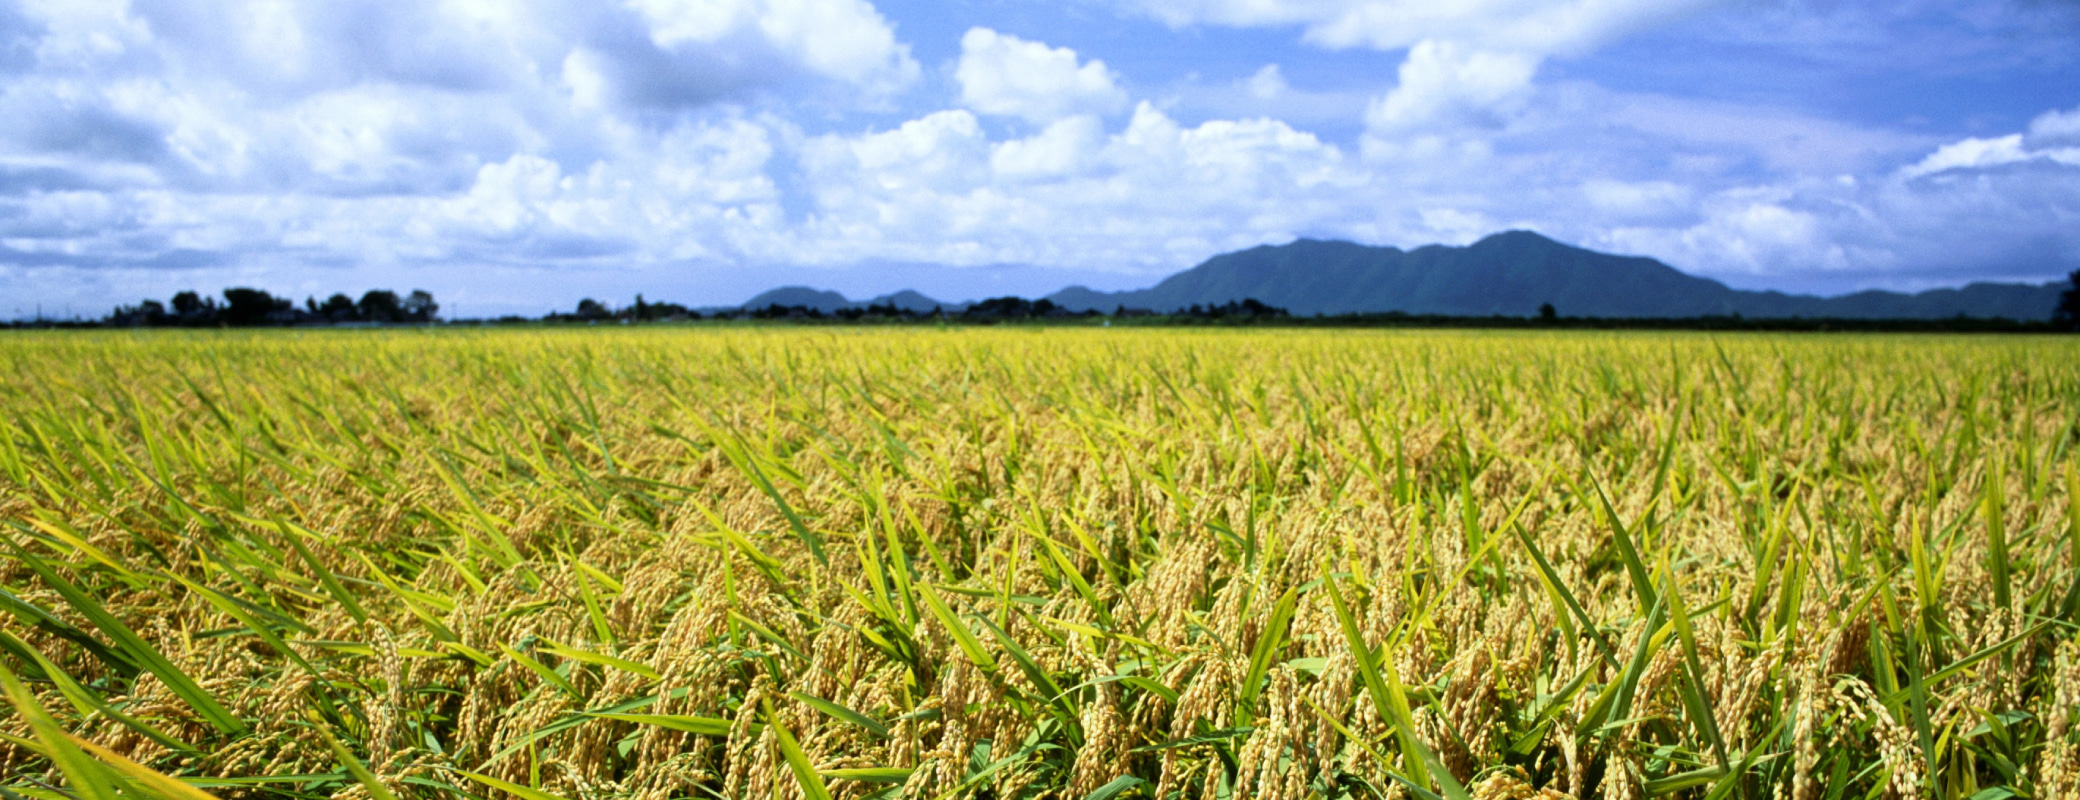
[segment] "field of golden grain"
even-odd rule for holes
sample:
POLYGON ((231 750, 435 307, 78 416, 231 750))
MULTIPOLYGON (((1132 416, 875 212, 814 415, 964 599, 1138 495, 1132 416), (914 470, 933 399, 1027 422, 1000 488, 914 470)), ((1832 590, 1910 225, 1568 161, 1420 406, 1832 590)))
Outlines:
POLYGON ((16 333, 0 338, 0 675, 12 710, 0 713, 0 799, 115 798, 916 798, 1698 797, 1722 798, 2075 797, 2080 614, 2080 344, 2065 339, 1572 333, 698 329, 16 333))

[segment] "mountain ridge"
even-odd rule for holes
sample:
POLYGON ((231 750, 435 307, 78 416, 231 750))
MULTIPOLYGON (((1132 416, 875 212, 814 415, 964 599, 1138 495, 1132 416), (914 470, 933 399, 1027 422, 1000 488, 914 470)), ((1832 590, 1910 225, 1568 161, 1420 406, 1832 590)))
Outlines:
MULTIPOLYGON (((1549 303, 1563 316, 1623 318, 1682 318, 1738 315, 1749 318, 1934 319, 1960 316, 2040 321, 2049 318, 2066 283, 2027 284, 1982 282, 1910 293, 1871 289, 1832 297, 1734 289, 1712 279, 1687 274, 1652 258, 1608 254, 1568 245, 1527 230, 1496 233, 1466 246, 1427 245, 1409 250, 1330 240, 1301 239, 1282 245, 1264 245, 1217 255, 1144 289, 1104 292, 1074 284, 1044 298, 1069 311, 1136 309, 1167 312, 1195 305, 1210 306, 1252 298, 1298 315, 1380 313, 1457 316, 1531 316, 1549 303)), ((910 311, 959 310, 970 304, 941 302, 910 289, 853 302, 839 293, 796 286, 776 288, 751 299, 743 308, 802 305, 823 311, 891 304, 910 311)))

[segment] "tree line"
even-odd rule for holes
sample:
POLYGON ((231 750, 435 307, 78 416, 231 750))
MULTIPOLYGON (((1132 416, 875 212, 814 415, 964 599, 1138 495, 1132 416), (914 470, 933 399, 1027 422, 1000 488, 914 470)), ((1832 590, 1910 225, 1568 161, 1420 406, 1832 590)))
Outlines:
POLYGON ((438 320, 439 306, 430 293, 417 289, 402 297, 390 289, 367 290, 358 301, 343 293, 336 293, 322 301, 309 296, 300 307, 289 298, 275 296, 263 290, 244 287, 224 289, 222 303, 191 290, 176 293, 167 304, 148 298, 136 304, 118 307, 101 323, 119 327, 248 327, 362 323, 393 324, 429 323, 438 320))

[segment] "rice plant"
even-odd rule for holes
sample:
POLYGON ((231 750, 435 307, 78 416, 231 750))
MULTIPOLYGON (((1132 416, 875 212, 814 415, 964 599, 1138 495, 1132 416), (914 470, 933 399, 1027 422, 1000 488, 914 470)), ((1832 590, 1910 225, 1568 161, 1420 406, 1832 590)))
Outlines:
POLYGON ((0 340, 0 690, 0 796, 11 798, 809 798, 1972 798, 2080 796, 2073 713, 2080 700, 2080 345, 2062 339, 1569 333, 1027 330, 885 331, 711 328, 655 330, 18 333, 0 340))

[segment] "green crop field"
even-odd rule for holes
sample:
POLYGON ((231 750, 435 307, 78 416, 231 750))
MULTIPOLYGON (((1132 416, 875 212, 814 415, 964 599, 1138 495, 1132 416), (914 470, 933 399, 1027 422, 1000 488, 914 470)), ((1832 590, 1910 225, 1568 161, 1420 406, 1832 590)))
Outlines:
POLYGON ((811 798, 1689 797, 1694 798, 2073 797, 2080 789, 2073 715, 2080 698, 2080 342, 2062 338, 1554 333, 696 328, 672 329, 17 333, 0 336, 0 683, 0 798, 811 798))

